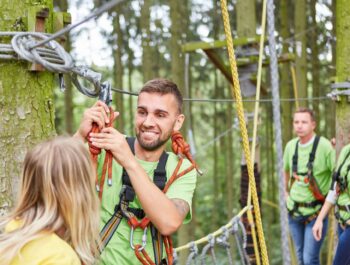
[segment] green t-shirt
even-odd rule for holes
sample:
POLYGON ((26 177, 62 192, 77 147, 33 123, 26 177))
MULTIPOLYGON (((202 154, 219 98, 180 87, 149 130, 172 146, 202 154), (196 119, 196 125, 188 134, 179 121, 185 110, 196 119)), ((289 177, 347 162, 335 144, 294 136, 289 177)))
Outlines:
MULTIPOLYGON (((338 198, 337 201, 337 205, 342 205, 342 206, 350 204, 350 198, 349 185, 345 190, 345 191, 340 193, 338 198)), ((343 166, 340 172, 340 178, 344 180, 345 178, 347 179, 347 183, 350 183, 350 176, 348 168, 350 165, 350 157, 348 157, 343 166)), ((344 146, 341 151, 339 155, 337 166, 337 171, 339 167, 343 162, 346 157, 346 156, 350 151, 350 144, 344 146)), ((340 215, 341 219, 346 220, 350 219, 350 213, 346 211, 342 210, 339 210, 340 215)))
MULTIPOLYGON (((101 259, 100 264, 111 265, 135 265, 140 263, 130 245, 130 228, 124 217, 116 231, 106 247, 103 251, 100 258, 101 259)), ((101 208, 101 230, 114 212, 115 205, 119 203, 119 196, 122 185, 122 167, 113 159, 113 166, 112 170, 113 174, 112 179, 112 186, 107 186, 107 178, 106 176, 104 187, 101 208)), ((187 223, 191 220, 192 208, 192 198, 196 184, 197 175, 196 170, 193 170, 176 180, 169 188, 166 194, 167 198, 176 198, 181 199, 187 202, 190 208, 190 210, 183 223, 187 223)), ((170 178, 178 162, 178 157, 173 153, 167 153, 169 154, 166 166, 167 179, 170 178)), ((153 181, 153 175, 158 163, 159 162, 150 162, 139 160, 138 161, 148 175, 153 181)), ((154 260, 154 256, 150 231, 147 232, 147 244, 145 249, 152 260, 154 260)), ((141 244, 143 232, 140 228, 134 231, 134 244, 141 244)), ((99 157, 98 175, 101 175, 105 152, 99 157)), ((135 208, 142 208, 136 195, 134 201, 129 204, 130 207, 135 208)), ((187 160, 185 159, 181 167, 179 172, 187 168, 192 164, 187 160)))
MULTIPOLYGON (((315 159, 313 163, 313 174, 323 195, 326 195, 330 187, 332 177, 332 173, 335 163, 335 151, 329 141, 325 138, 321 136, 315 155, 315 159)), ((295 138, 287 143, 284 153, 284 170, 290 173, 289 184, 289 195, 287 199, 287 206, 288 210, 292 211, 295 202, 311 202, 315 201, 314 195, 309 188, 309 183, 304 183, 302 176, 301 181, 295 180, 293 185, 290 186, 292 178, 292 159, 295 152, 295 148, 299 138, 295 138)), ((299 143, 298 150, 298 172, 301 173, 307 172, 307 164, 309 160, 309 156, 312 150, 313 144, 313 140, 303 145, 299 143)), ((313 208, 307 207, 299 207, 298 211, 304 216, 307 216, 313 214, 322 207, 319 205, 313 208)))

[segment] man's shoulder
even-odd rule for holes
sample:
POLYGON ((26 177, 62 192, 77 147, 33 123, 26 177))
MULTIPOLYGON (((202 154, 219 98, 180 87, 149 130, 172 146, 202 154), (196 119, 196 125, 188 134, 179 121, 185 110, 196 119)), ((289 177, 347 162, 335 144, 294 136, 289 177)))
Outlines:
POLYGON ((331 151, 334 149, 331 143, 326 137, 322 136, 320 136, 320 138, 319 145, 326 150, 331 151))
POLYGON ((348 145, 343 146, 340 152, 339 156, 339 160, 341 160, 345 158, 345 156, 347 156, 350 151, 350 144, 346 144, 348 145))
POLYGON ((296 137, 288 141, 286 145, 285 150, 289 150, 291 148, 295 148, 296 145, 299 139, 299 138, 296 137))

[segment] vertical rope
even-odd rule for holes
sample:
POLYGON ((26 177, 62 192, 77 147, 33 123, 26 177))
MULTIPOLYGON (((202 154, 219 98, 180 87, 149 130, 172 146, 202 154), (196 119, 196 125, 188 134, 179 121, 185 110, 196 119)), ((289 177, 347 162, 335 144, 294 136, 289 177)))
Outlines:
POLYGON ((291 65, 290 69, 292 78, 293 86, 294 95, 295 101, 295 106, 297 110, 299 108, 299 104, 298 89, 296 78, 295 67, 294 65, 291 65))
MULTIPOLYGON (((257 74, 256 97, 254 113, 253 132, 253 136, 251 150, 251 159, 254 166, 255 162, 255 154, 256 146, 257 132, 259 113, 259 105, 261 88, 262 68, 263 54, 265 37, 266 21, 266 0, 263 1, 262 20, 261 22, 262 32, 260 37, 259 52, 258 70, 257 74)), ((255 253, 259 253, 256 231, 256 227, 254 224, 254 218, 250 207, 247 214, 249 224, 251 225, 251 231, 255 253)), ((247 206, 251 206, 252 195, 250 186, 249 185, 248 190, 247 206)), ((256 255, 256 265, 260 265, 260 257, 256 255)))
POLYGON ((281 239, 283 259, 283 264, 288 265, 291 263, 290 258, 290 253, 288 243, 288 226, 287 211, 285 201, 285 181, 283 171, 283 154, 282 145, 281 126, 280 109, 279 86, 278 65, 276 51, 276 46, 274 32, 275 34, 274 7, 273 0, 268 0, 267 9, 268 31, 269 48, 270 56, 270 71, 271 81, 273 114, 273 118, 274 124, 276 150, 277 154, 276 166, 276 170, 279 177, 279 201, 280 213, 281 235, 281 239))
POLYGON ((259 204, 255 181, 253 165, 252 163, 249 145, 248 135, 246 125, 241 94, 238 76, 238 74, 233 47, 233 42, 231 34, 231 29, 229 21, 229 16, 227 8, 227 0, 221 0, 221 6, 223 18, 225 33, 227 41, 227 46, 233 81, 233 89, 232 93, 237 101, 236 108, 238 116, 242 138, 242 142, 247 165, 248 172, 249 176, 249 184, 251 188, 253 205, 256 217, 257 230, 261 249, 261 255, 263 264, 269 264, 268 256, 263 232, 262 223, 259 204))

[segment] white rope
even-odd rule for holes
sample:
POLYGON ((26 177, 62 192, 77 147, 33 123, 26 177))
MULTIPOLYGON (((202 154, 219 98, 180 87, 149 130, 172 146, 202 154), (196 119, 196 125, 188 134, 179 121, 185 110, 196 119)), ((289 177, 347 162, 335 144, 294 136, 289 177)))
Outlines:
POLYGON ((279 159, 276 160, 276 171, 279 178, 279 203, 280 213, 281 235, 281 241, 283 261, 283 265, 288 265, 291 263, 290 256, 290 252, 288 242, 288 223, 286 206, 285 199, 285 181, 283 173, 283 159, 280 159, 283 157, 281 129, 280 107, 279 90, 279 84, 278 65, 276 51, 276 45, 274 33, 275 33, 274 6, 273 0, 268 0, 267 7, 269 51, 270 53, 270 73, 272 93, 273 103, 272 105, 273 109, 273 118, 274 124, 276 152, 279 159))

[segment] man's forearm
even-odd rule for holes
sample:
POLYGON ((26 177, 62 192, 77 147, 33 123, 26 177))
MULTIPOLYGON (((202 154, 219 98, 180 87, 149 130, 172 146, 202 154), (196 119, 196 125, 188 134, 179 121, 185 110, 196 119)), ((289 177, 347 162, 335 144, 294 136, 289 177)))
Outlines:
POLYGON ((168 235, 172 234, 179 228, 183 221, 187 213, 185 214, 182 212, 186 210, 179 203, 177 204, 167 197, 149 178, 146 173, 140 165, 135 160, 129 162, 128 165, 124 166, 128 174, 133 187, 139 199, 143 209, 148 217, 157 228, 161 234, 168 235))

